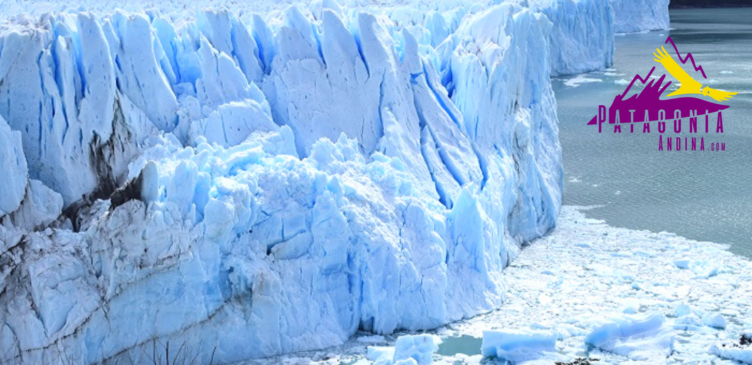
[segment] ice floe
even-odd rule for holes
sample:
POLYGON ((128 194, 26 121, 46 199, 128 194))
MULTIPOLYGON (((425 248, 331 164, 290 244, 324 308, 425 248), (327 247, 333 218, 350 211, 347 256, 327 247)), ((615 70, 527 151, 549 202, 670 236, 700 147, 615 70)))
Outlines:
POLYGON ((372 361, 374 365, 431 365, 433 361, 432 355, 436 352, 441 341, 437 336, 431 335, 407 335, 398 337, 394 347, 369 347, 366 358, 372 361))
POLYGON ((634 360, 661 362, 673 352, 674 335, 673 330, 667 323, 666 317, 662 314, 655 313, 640 314, 619 316, 606 319, 601 324, 596 324, 592 331, 585 337, 585 343, 603 350, 624 356, 634 360))
POLYGON ((577 87, 583 84, 590 83, 602 82, 602 79, 592 77, 588 77, 587 74, 581 74, 574 77, 568 79, 564 81, 564 85, 571 87, 577 87))
POLYGON ((524 329, 522 330, 489 330, 483 332, 483 342, 481 348, 481 353, 485 357, 516 363, 532 361, 547 357, 549 360, 556 357, 556 345, 557 335, 550 331, 524 329))

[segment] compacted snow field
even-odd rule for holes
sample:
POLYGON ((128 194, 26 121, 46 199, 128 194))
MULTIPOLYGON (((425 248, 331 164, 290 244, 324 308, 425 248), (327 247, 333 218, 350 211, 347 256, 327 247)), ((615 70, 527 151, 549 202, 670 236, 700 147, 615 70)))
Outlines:
MULTIPOLYGON (((224 363, 340 345, 360 330, 378 334, 430 329, 500 307, 506 292, 501 273, 518 256, 522 245, 550 231, 561 209, 563 169, 551 75, 601 69, 613 63, 614 2, 594 0, 397 2, 378 4, 325 0, 296 5, 268 2, 237 7, 235 2, 95 2, 10 1, 0 4, 0 169, 0 363, 151 363, 155 347, 168 343, 196 354, 198 362, 224 363)), ((414 361, 424 363, 436 344, 433 337, 407 338, 391 349, 375 350, 371 357, 383 363, 414 361)), ((526 343, 550 350, 552 335, 522 332, 492 334, 484 351, 495 356, 527 356, 527 348, 505 355, 505 347, 526 343)), ((594 334, 592 340, 597 346, 611 346, 606 335, 594 334)), ((643 320, 651 332, 661 318, 643 320)), ((629 320, 614 319, 616 326, 633 326, 629 320)))
POLYGON ((252 364, 371 364, 391 364, 384 359, 394 359, 394 337, 398 349, 419 339, 439 346, 411 347, 414 359, 433 352, 433 364, 479 364, 486 354, 485 364, 518 363, 533 364, 571 363, 587 357, 594 364, 738 364, 734 360, 751 362, 752 355, 752 262, 728 252, 725 246, 713 243, 692 241, 669 233, 655 233, 610 227, 599 221, 586 218, 579 208, 564 206, 556 230, 526 247, 518 258, 501 274, 508 288, 504 304, 493 312, 442 327, 431 336, 376 337, 364 334, 340 348, 261 361, 252 364), (740 341, 744 334, 749 340, 740 341))

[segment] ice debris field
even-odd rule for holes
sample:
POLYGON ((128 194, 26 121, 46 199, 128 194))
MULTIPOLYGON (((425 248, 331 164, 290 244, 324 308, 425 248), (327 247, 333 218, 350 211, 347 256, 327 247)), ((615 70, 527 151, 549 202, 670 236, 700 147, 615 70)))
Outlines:
MULTIPOLYGON (((563 170, 551 76, 605 68, 611 65, 618 16, 631 17, 646 30, 668 25, 667 1, 649 2, 615 13, 621 0, 395 2, 376 5, 326 0, 300 4, 265 2, 234 10, 235 2, 62 2, 13 0, 0 3, 0 192, 0 363, 150 363, 153 347, 167 343, 196 352, 199 363, 224 363, 342 345, 360 330, 379 335, 432 329, 501 307, 506 293, 502 272, 519 254, 522 246, 554 228, 561 206, 563 170), (641 11, 646 5, 662 11, 641 11)), ((427 361, 424 354, 434 348, 427 339, 412 339, 379 362, 427 361)), ((498 342, 515 344, 517 335, 501 333, 498 342)), ((488 344, 489 355, 506 353, 502 345, 488 344)), ((702 263, 686 262, 688 268, 704 267, 702 263)))
POLYGON ((586 218, 580 208, 564 206, 555 231, 525 248, 521 254, 501 275, 507 286, 507 296, 503 305, 492 312, 439 328, 433 335, 409 335, 376 336, 360 334, 343 346, 326 350, 255 361, 252 365, 275 364, 339 365, 396 364, 410 357, 418 364, 580 364, 587 359, 592 365, 609 364, 726 364, 752 363, 752 262, 728 252, 726 246, 713 243, 693 241, 671 234, 613 228, 600 221, 586 218), (418 360, 425 359, 430 352, 432 361, 418 360))

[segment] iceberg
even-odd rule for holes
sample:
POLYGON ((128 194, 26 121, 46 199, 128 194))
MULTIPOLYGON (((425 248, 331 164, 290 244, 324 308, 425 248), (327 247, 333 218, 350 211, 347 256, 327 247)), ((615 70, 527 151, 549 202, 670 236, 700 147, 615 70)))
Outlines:
POLYGON ((646 361, 663 361, 672 353, 674 345, 674 329, 668 325, 665 315, 658 313, 645 313, 633 315, 626 315, 609 319, 597 324, 585 338, 585 344, 628 357, 633 360, 646 361))
POLYGON ((721 314, 717 313, 708 313, 702 318, 702 322, 707 326, 718 329, 726 329, 726 320, 721 314))
MULTIPOLYGON (((497 308, 505 298, 501 274, 526 243, 554 228, 561 204, 563 174, 555 101, 550 82, 551 73, 578 72, 561 47, 582 47, 578 57, 595 57, 586 67, 609 65, 613 45, 609 4, 597 1, 472 3, 442 2, 426 11, 404 6, 364 8, 328 1, 284 8, 261 2, 262 15, 208 9, 194 15, 169 15, 181 2, 161 4, 164 11, 136 12, 138 1, 117 12, 92 1, 89 13, 46 2, 9 2, 0 8, 30 13, 0 24, 0 165, 7 174, 0 181, 0 363, 55 364, 62 356, 70 363, 151 362, 155 348, 167 343, 196 352, 198 361, 227 363, 342 344, 359 330, 379 334, 430 329, 497 308), (570 30, 561 23, 573 16, 588 17, 587 25, 570 30), (42 9, 64 12, 41 15, 42 9)), ((394 360, 423 363, 426 347, 415 341, 403 360, 399 340, 394 360)))
POLYGON ((553 360, 558 359, 556 347, 557 335, 551 331, 529 330, 493 330, 483 332, 483 339, 481 351, 483 356, 513 363, 521 363, 537 360, 543 358, 547 360, 553 360))
POLYGON ((394 347, 378 346, 368 346, 366 359, 373 361, 373 365, 431 365, 433 362, 432 356, 436 352, 441 341, 437 336, 431 335, 405 335, 398 338, 394 347))

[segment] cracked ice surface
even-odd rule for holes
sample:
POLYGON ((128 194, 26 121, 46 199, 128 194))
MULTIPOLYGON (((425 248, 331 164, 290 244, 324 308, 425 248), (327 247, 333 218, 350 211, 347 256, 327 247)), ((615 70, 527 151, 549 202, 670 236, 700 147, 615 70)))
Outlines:
POLYGON ((553 23, 549 39, 552 76, 572 74, 604 69, 612 65, 615 47, 614 38, 614 16, 610 1, 568 1, 536 0, 531 2, 532 6, 548 16, 553 23))
MULTIPOLYGON (((527 349, 543 350, 547 332, 555 334, 556 343, 554 352, 542 352, 538 358, 528 360, 528 364, 552 364, 556 361, 570 362, 579 357, 589 356, 601 360, 593 364, 676 364, 738 364, 734 360, 752 362, 752 346, 737 346, 741 334, 752 334, 752 262, 727 251, 724 245, 689 240, 672 234, 630 230, 610 227, 599 221, 586 218, 579 208, 564 206, 553 233, 531 243, 502 275, 508 291, 504 304, 493 312, 446 326, 436 331, 444 344, 451 343, 461 335, 482 338, 485 331, 529 334, 542 333, 538 342, 527 349), (673 263, 678 259, 701 261, 716 269, 713 276, 678 267, 673 263), (724 318, 725 328, 717 325, 719 318, 724 318), (715 318, 712 322, 703 318, 715 318)), ((346 346, 325 351, 271 359, 265 363, 295 364, 305 358, 313 364, 336 364, 361 360, 367 347, 376 341, 368 337, 369 341, 352 340, 346 346)), ((446 356, 434 355, 434 364, 478 364, 481 359, 481 344, 478 340, 473 346, 465 346, 460 354, 446 356)), ((517 341, 506 340, 506 349, 524 348, 530 339, 521 338, 517 341)), ((394 338, 388 337, 375 342, 380 346, 394 345, 394 338)), ((251 364, 265 364, 260 360, 251 364)))
POLYGON ((603 1, 581 0, 534 0, 527 2, 520 0, 493 1, 475 0, 431 1, 427 0, 387 1, 346 0, 337 2, 330 0, 308 2, 291 0, 240 2, 228 0, 178 0, 172 1, 76 0, 63 2, 48 0, 25 1, 21 0, 9 0, 0 4, 0 19, 13 17, 17 14, 41 15, 47 12, 76 12, 84 10, 106 15, 114 9, 139 12, 145 10, 155 14, 162 14, 172 22, 180 23, 191 20, 202 8, 229 8, 245 23, 252 22, 256 13, 262 13, 267 20, 276 16, 292 3, 307 7, 315 14, 320 14, 322 9, 333 8, 340 9, 350 16, 357 11, 365 11, 382 14, 401 26, 409 28, 421 44, 437 47, 455 32, 465 15, 474 13, 503 2, 520 4, 544 13, 553 23, 550 38, 552 75, 571 74, 596 70, 610 66, 612 62, 614 49, 613 34, 665 29, 669 28, 668 1, 618 0, 603 1))
POLYGON ((540 236, 554 225, 561 201, 562 171, 554 97, 550 85, 547 41, 551 22, 542 14, 509 2, 463 17, 452 37, 434 49, 388 19, 365 12, 347 16, 334 4, 313 14, 292 6, 267 22, 256 16, 248 27, 228 11, 207 11, 179 27, 162 17, 120 13, 47 15, 35 22, 4 23, 0 36, 0 115, 9 123, 0 130, 5 145, 3 160, 13 176, 4 182, 13 193, 3 200, 0 309, 1 362, 52 363, 63 353, 70 361, 85 363, 123 359, 148 360, 145 350, 156 341, 183 344, 226 362, 341 344, 359 329, 381 333, 432 328, 499 307, 504 294, 499 274, 518 253, 522 243, 540 236))
POLYGON ((478 335, 483 328, 503 327, 544 328, 560 333, 559 351, 572 359, 587 353, 586 336, 593 340, 606 332, 597 330, 610 322, 623 326, 629 323, 640 324, 620 331, 643 341, 632 353, 627 341, 619 341, 619 350, 606 345, 612 352, 601 349, 591 350, 590 355, 606 363, 619 363, 627 359, 646 360, 644 350, 654 348, 651 363, 680 363, 687 360, 723 362, 709 352, 710 346, 717 343, 736 343, 741 333, 752 325, 749 294, 752 265, 745 259, 732 255, 722 245, 688 240, 671 234, 636 231, 609 227, 598 221, 588 219, 570 207, 564 207, 556 232, 530 245, 504 274, 509 287, 507 301, 500 311, 470 321, 457 327, 458 332, 478 335), (679 268, 673 262, 678 258, 701 261, 708 267, 714 267, 714 276, 679 268), (724 317, 729 325, 725 328, 714 328, 699 318, 707 317, 724 317), (668 334, 674 337, 673 351, 665 343, 668 334), (635 311, 640 313, 630 322, 623 321, 635 311))
POLYGON ((509 289, 505 304, 497 311, 451 327, 451 333, 481 336, 481 331, 496 328, 528 328, 554 331, 559 334, 558 351, 570 361, 588 355, 602 360, 598 363, 618 364, 628 360, 656 363, 727 363, 710 352, 711 346, 738 343, 740 335, 752 327, 751 292, 752 263, 727 251, 724 245, 694 241, 666 233, 654 233, 609 227, 600 221, 588 219, 574 207, 563 207, 555 232, 532 243, 503 274, 509 289), (673 261, 678 259, 685 259, 704 263, 703 267, 713 270, 692 270, 678 268, 673 261), (714 326, 720 318, 725 318, 726 327, 714 326), (585 342, 597 344, 590 348, 585 342), (614 337, 607 333, 621 333, 614 337))
POLYGON ((0 216, 13 212, 19 207, 24 196, 25 190, 27 183, 27 164, 24 156, 20 139, 21 133, 17 131, 12 131, 3 118, 0 116, 0 170, 6 174, 0 182, 0 216))

